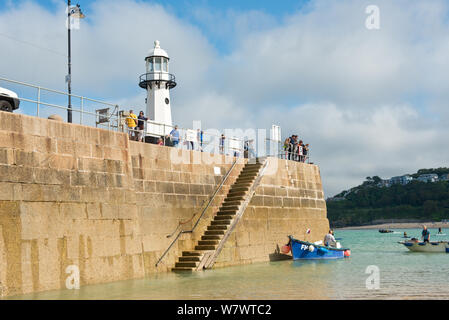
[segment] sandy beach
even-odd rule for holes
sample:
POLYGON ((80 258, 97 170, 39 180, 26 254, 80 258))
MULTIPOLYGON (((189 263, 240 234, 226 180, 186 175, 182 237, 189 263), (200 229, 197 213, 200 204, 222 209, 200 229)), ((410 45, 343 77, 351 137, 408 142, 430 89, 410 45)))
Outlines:
POLYGON ((358 226, 347 227, 341 228, 335 228, 335 230, 348 230, 371 229, 403 229, 422 228, 423 225, 425 225, 430 229, 436 229, 441 227, 442 229, 449 228, 449 223, 435 222, 422 222, 418 223, 414 222, 415 223, 388 223, 372 225, 358 226))

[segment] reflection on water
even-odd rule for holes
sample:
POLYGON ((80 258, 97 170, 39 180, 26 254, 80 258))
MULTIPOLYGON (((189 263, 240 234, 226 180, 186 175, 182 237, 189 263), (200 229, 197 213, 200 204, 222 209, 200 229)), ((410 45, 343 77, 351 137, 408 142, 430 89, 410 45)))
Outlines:
MULTIPOLYGON (((346 230, 337 232, 343 244, 351 248, 352 256, 348 259, 334 260, 294 261, 290 260, 224 268, 194 273, 175 273, 157 274, 145 279, 124 281, 106 284, 85 286, 78 290, 61 290, 11 297, 13 299, 263 299, 414 299, 418 298, 439 299, 449 299, 449 255, 444 254, 412 253, 396 242, 400 240, 400 234, 381 234, 374 230, 346 230), (380 290, 367 290, 365 282, 369 275, 364 272, 369 265, 377 265, 380 271, 380 290)), ((410 230, 406 232, 412 235, 419 235, 419 230, 410 230)))

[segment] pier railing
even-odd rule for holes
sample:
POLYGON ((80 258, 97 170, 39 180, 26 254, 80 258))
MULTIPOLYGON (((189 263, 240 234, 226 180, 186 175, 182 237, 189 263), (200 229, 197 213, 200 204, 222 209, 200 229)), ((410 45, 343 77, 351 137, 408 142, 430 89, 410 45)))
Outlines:
MULTIPOLYGON (((216 196, 226 182, 236 165, 238 161, 238 158, 235 158, 233 163, 223 178, 221 182, 215 190, 206 205, 202 210, 201 213, 197 219, 191 230, 182 230, 178 232, 175 238, 164 252, 155 265, 157 267, 173 246, 177 241, 182 234, 193 233, 197 227, 200 221, 203 217, 214 201, 216 196)), ((185 222, 181 222, 173 233, 167 236, 168 238, 172 236, 182 225, 192 221, 196 213, 191 219, 185 222)))
MULTIPOLYGON (((0 77, 0 86, 6 82, 9 89, 20 93, 18 98, 21 102, 19 112, 40 117, 47 117, 56 113, 64 119, 70 109, 73 122, 82 125, 104 128, 110 130, 128 133, 131 140, 145 141, 145 137, 161 138, 163 145, 172 146, 170 133, 175 127, 149 120, 144 121, 144 129, 140 131, 139 127, 128 127, 126 119, 130 119, 128 111, 132 109, 137 112, 133 107, 111 103, 74 94, 69 94, 65 92, 23 82, 0 77), (69 95, 73 105, 68 109, 67 102, 69 95)), ((178 148, 202 151, 213 154, 217 153, 232 156, 249 158, 270 156, 285 159, 310 163, 310 149, 307 156, 303 158, 291 152, 283 150, 280 141, 267 138, 261 143, 257 142, 257 148, 247 142, 251 141, 249 137, 232 136, 228 137, 222 142, 219 132, 214 133, 204 131, 201 139, 195 130, 179 127, 179 141, 178 148)), ((137 125, 138 119, 134 119, 137 125)))

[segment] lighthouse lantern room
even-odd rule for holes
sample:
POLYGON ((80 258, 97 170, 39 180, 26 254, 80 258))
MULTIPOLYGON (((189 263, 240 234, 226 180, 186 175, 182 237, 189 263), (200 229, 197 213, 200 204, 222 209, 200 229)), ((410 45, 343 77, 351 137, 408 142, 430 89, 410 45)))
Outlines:
POLYGON ((152 124, 148 129, 148 134, 152 134, 167 135, 172 129, 172 120, 170 102, 170 90, 176 86, 175 76, 169 73, 169 61, 170 59, 165 50, 161 49, 159 41, 154 41, 154 48, 149 53, 145 59, 146 63, 146 73, 140 76, 139 86, 147 90, 146 109, 147 118, 157 123, 166 125, 164 130, 160 125, 157 129, 152 124))

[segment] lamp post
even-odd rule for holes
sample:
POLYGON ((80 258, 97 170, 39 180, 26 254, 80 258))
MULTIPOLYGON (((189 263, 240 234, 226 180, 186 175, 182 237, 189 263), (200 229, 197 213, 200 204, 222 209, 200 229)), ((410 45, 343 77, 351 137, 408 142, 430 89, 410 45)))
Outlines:
POLYGON ((82 12, 81 11, 80 6, 78 3, 75 8, 71 8, 71 0, 67 0, 68 15, 67 19, 68 23, 67 22, 68 34, 68 75, 66 76, 66 80, 68 87, 68 110, 67 119, 68 123, 72 123, 72 117, 71 92, 71 20, 70 20, 72 15, 77 17, 80 18, 84 18, 84 16, 82 12))

